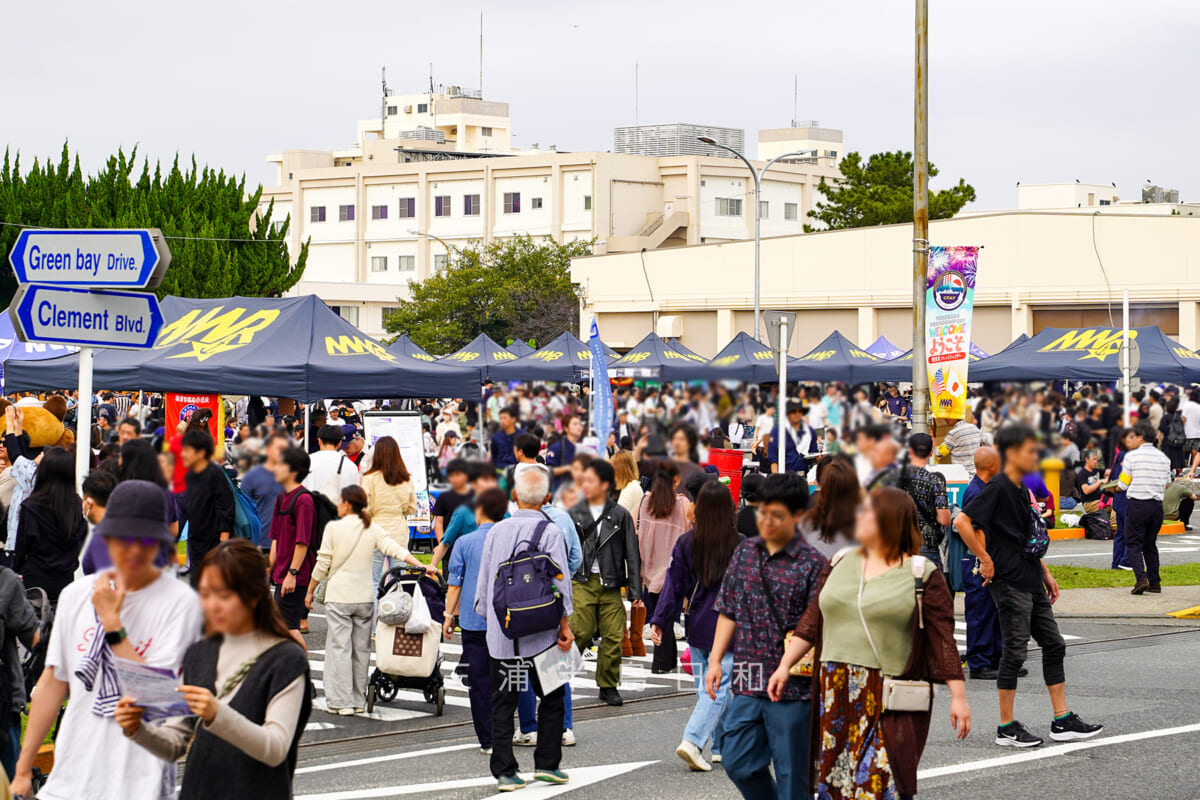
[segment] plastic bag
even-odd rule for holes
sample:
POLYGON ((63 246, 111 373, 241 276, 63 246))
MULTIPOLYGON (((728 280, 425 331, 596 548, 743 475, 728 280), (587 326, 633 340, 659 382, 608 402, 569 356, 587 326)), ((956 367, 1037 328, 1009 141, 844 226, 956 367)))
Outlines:
POLYGON ((417 587, 414 591, 412 597, 412 611, 404 627, 407 634, 424 634, 433 625, 430 609, 422 591, 417 587))
POLYGON ((412 597, 397 584, 379 600, 378 609, 378 619, 386 625, 395 626, 405 626, 411 617, 413 609, 412 597))

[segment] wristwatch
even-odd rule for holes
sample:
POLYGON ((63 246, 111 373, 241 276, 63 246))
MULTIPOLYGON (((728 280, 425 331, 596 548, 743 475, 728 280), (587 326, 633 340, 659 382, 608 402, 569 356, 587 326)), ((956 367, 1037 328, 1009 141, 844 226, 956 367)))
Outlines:
POLYGON ((119 644, 126 639, 128 635, 126 630, 123 626, 120 630, 105 633, 105 642, 111 647, 119 644))
POLYGON ((298 576, 299 572, 299 570, 293 568, 289 568, 291 569, 288 569, 288 574, 294 577, 298 576))

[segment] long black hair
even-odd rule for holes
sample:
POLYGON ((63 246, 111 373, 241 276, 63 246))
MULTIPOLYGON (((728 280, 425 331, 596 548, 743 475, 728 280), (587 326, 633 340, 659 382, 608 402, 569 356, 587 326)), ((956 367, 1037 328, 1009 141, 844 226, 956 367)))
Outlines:
POLYGON ((679 469, 671 459, 664 458, 657 461, 653 474, 652 483, 647 502, 647 510, 652 518, 664 519, 670 516, 676 505, 675 481, 679 476, 679 469))
POLYGON ((28 499, 33 500, 51 513, 57 523, 58 531, 64 541, 68 541, 82 515, 81 500, 75 489, 75 476, 74 453, 62 447, 46 447, 43 451, 41 460, 38 466, 33 490, 28 499))
POLYGON ((734 552, 742 539, 736 528, 735 508, 729 488, 715 480, 704 482, 698 493, 694 510, 695 522, 692 534, 693 568, 697 581, 706 588, 713 588, 720 584, 734 552))
POLYGON ((136 480, 149 481, 165 489, 167 488, 167 482, 153 445, 144 439, 134 438, 121 446, 120 459, 119 481, 136 480))

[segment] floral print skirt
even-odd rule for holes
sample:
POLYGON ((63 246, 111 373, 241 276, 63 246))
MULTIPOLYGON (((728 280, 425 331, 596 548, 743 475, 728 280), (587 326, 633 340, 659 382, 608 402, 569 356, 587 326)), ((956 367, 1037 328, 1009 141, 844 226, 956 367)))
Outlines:
POLYGON ((882 674, 879 670, 835 662, 822 662, 820 677, 821 694, 820 729, 821 742, 817 796, 819 800, 899 800, 900 796, 896 788, 879 724, 882 704, 882 674))

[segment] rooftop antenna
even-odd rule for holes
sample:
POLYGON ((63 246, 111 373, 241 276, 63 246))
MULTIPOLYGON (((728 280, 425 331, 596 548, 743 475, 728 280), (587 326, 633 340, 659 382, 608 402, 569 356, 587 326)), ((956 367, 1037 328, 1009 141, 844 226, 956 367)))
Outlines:
POLYGON ((635 59, 635 125, 637 125, 639 121, 638 115, 639 91, 639 66, 637 61, 635 59))
POLYGON ((386 111, 388 92, 386 80, 386 67, 381 67, 381 87, 382 91, 381 108, 381 127, 379 137, 381 139, 385 138, 386 124, 386 111))
POLYGON ((798 74, 794 74, 794 106, 792 122, 793 126, 797 125, 798 115, 798 74))
POLYGON ((480 18, 479 54, 479 81, 478 90, 480 94, 482 98, 483 78, 483 24, 484 14, 481 9, 480 18))

